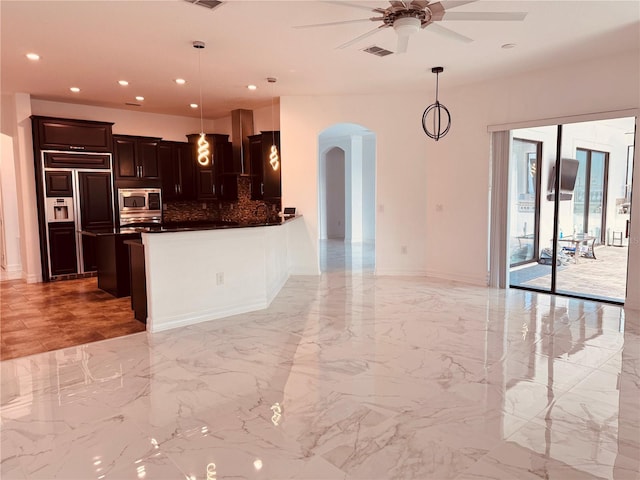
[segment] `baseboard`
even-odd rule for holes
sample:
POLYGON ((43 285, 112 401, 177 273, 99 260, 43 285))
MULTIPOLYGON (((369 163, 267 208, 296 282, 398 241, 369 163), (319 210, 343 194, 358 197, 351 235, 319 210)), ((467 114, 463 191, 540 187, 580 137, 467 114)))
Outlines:
POLYGON ((6 271, 3 269, 1 270, 0 271, 0 281, 2 281, 17 280, 22 278, 22 272, 20 271, 6 271))
POLYGON ((177 316, 154 319, 150 316, 147 320, 147 332, 155 333, 172 329, 196 324, 240 314, 247 313, 267 308, 268 306, 267 302, 261 301, 250 304, 242 304, 233 306, 223 309, 214 309, 188 313, 177 316))
POLYGON ((426 275, 430 278, 439 279, 472 285, 477 286, 487 287, 486 277, 484 276, 478 277, 473 275, 457 274, 427 270, 426 275))

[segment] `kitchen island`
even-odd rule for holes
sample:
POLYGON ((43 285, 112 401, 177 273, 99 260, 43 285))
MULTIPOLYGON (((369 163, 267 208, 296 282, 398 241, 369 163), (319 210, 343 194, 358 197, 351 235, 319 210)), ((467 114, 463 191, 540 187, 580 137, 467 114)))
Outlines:
POLYGON ((265 308, 270 304, 292 273, 300 273, 296 267, 300 245, 307 244, 301 239, 308 236, 301 215, 281 222, 254 223, 223 226, 185 226, 181 227, 144 229, 140 231, 144 255, 147 315, 147 331, 156 332, 265 308))

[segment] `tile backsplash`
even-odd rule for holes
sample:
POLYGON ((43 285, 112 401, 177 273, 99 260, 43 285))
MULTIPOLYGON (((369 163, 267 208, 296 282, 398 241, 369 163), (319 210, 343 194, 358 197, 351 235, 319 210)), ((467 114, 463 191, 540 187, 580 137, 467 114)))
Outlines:
POLYGON ((163 220, 167 222, 198 221, 206 220, 217 221, 221 220, 242 223, 260 221, 280 221, 278 214, 281 209, 281 201, 263 201, 251 200, 250 187, 250 177, 238 176, 238 200, 234 201, 168 201, 164 203, 163 220))

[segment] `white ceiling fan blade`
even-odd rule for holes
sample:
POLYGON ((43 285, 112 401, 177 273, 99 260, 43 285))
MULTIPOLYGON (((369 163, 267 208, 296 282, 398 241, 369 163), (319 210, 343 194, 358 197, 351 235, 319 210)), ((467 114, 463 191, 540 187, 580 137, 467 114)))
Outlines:
POLYGON ((442 19, 448 21, 520 21, 524 20, 527 15, 527 12, 453 12, 445 11, 442 19))
POLYGON ((388 26, 383 24, 384 25, 382 25, 371 30, 347 42, 342 44, 335 48, 342 49, 346 48, 355 43, 376 33, 382 29, 382 28, 386 28, 388 26))
MULTIPOLYGON (((476 2, 478 0, 444 0, 441 2, 437 2, 439 3, 443 6, 445 10, 449 10, 463 5, 476 2)), ((431 8, 431 4, 429 7, 431 8)))
POLYGON ((341 21, 323 23, 317 24, 313 24, 293 26, 293 28, 300 29, 321 27, 346 24, 359 23, 373 21, 373 19, 368 18, 364 19, 360 19, 341 21))
POLYGON ((440 25, 435 23, 429 23, 426 28, 428 30, 443 36, 450 38, 454 40, 461 41, 465 43, 470 43, 474 41, 472 39, 440 25))
POLYGON ((407 35, 398 35, 396 53, 399 54, 406 53, 408 46, 409 36, 407 35))

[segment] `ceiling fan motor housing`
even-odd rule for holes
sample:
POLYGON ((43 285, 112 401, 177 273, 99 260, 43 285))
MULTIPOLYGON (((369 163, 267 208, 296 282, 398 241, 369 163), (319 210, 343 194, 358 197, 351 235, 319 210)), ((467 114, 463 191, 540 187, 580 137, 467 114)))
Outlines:
POLYGON ((414 34, 420 30, 421 24, 420 19, 413 17, 408 16, 406 17, 401 17, 395 20, 393 27, 397 34, 404 36, 409 36, 414 34))

